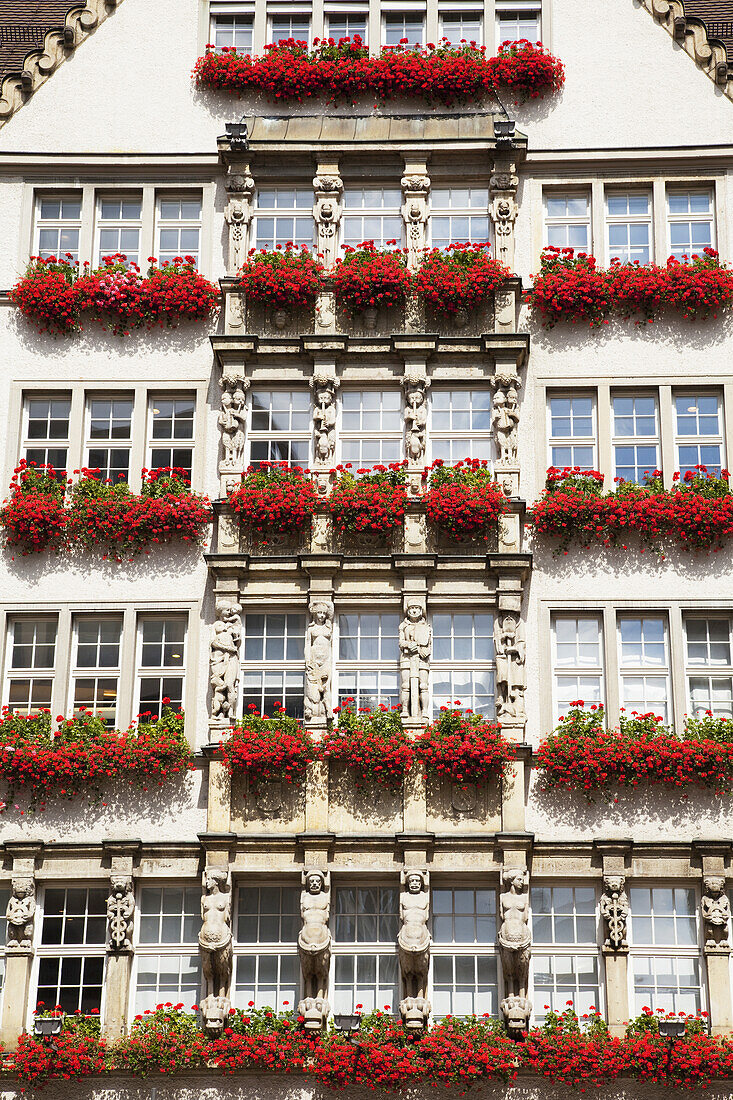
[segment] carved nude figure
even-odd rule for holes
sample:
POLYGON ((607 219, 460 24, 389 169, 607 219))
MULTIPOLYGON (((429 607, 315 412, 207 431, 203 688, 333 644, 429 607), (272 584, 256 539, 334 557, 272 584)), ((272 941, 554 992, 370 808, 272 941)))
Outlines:
POLYGON ((306 631, 305 644, 305 664, 306 674, 304 711, 306 720, 318 717, 328 717, 331 713, 331 680, 333 617, 333 606, 328 603, 313 604, 311 611, 311 621, 306 631))
POLYGON ((224 453, 223 465, 234 468, 241 466, 243 462, 245 443, 245 423, 246 417, 245 406, 246 400, 244 391, 238 387, 232 392, 224 388, 221 399, 222 408, 217 421, 221 431, 222 445, 224 453))
POLYGON ((332 457, 335 451, 336 435, 336 406, 334 385, 327 383, 321 383, 316 389, 313 417, 315 432, 315 452, 317 460, 322 463, 327 463, 332 457))
POLYGON ((239 653, 241 641, 241 606, 238 602, 218 601, 217 613, 219 617, 214 627, 211 645, 210 662, 210 680, 213 690, 212 706, 211 711, 212 717, 226 719, 232 716, 236 708, 239 679, 239 653))
POLYGON ((327 994, 331 939, 331 934, 328 926, 330 914, 330 876, 318 869, 309 869, 304 872, 300 906, 303 924, 298 939, 298 944, 304 984, 304 994, 306 998, 326 999, 327 994))
POLYGON ((517 432, 519 420, 517 397, 517 388, 513 385, 509 385, 506 391, 501 387, 497 388, 492 406, 491 423, 494 428, 499 452, 499 464, 511 464, 517 461, 517 432))
POLYGON ((413 462, 423 459, 425 454, 427 423, 427 417, 426 396, 424 386, 416 382, 409 385, 407 396, 407 406, 405 410, 406 442, 407 458, 413 462))
POLYGON ((220 1031, 229 1005, 229 991, 232 969, 231 886, 228 871, 209 867, 203 874, 203 891, 201 903, 202 924, 199 934, 199 943, 206 994, 201 1006, 207 1030, 220 1031))
POLYGON ((507 868, 502 871, 502 882, 503 890, 500 896, 500 913, 501 921, 498 936, 503 969, 505 990, 511 995, 526 998, 527 992, 531 937, 529 918, 528 875, 525 869, 507 868))

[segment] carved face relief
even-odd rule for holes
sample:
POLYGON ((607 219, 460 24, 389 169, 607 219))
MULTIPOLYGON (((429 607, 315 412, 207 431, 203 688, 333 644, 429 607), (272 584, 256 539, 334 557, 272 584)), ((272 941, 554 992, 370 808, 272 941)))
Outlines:
POLYGON ((125 877, 112 877, 110 884, 110 891, 113 896, 120 899, 126 896, 132 889, 132 883, 130 879, 125 877))
POLYGON ((421 874, 410 874, 406 880, 407 891, 412 894, 417 894, 423 891, 423 880, 421 874))
POLYGON ((322 875, 315 873, 308 875, 306 882, 306 887, 309 893, 313 895, 321 893, 324 885, 322 875))
POLYGON ((703 881, 704 893, 709 896, 715 898, 721 897, 725 890, 725 879, 718 876, 706 876, 703 881))
POLYGON ((619 894, 623 891, 625 883, 624 877, 619 875, 609 875, 604 877, 604 886, 609 894, 619 894))
POLYGON ((420 621, 424 616, 423 608, 419 605, 413 604, 408 606, 406 613, 408 620, 413 623, 420 621))
POLYGON ((13 881, 13 893, 16 898, 21 899, 31 896, 34 892, 34 884, 32 880, 28 879, 21 879, 13 881))

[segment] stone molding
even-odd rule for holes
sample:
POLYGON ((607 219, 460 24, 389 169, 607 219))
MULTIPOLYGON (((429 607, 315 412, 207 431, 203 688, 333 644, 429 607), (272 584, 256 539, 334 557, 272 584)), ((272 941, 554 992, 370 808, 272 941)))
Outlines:
POLYGON ((686 16, 684 6, 684 0, 640 0, 643 6, 668 32, 672 37, 729 99, 733 99, 733 78, 729 72, 727 53, 724 45, 716 39, 710 39, 706 25, 702 19, 686 16))

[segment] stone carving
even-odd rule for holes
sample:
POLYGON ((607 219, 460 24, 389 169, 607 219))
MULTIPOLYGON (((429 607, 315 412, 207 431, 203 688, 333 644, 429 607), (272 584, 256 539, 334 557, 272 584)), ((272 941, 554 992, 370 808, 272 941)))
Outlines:
POLYGON ((730 946, 729 939, 729 929, 731 914, 730 903, 726 893, 726 882, 723 876, 708 875, 703 878, 703 892, 701 900, 701 905, 706 949, 728 950, 730 946))
POLYGON ((205 989, 205 995, 200 1007, 206 1030, 215 1034, 221 1032, 230 1006, 229 991, 232 972, 232 930, 231 926, 232 904, 231 883, 228 870, 208 867, 202 875, 203 891, 201 905, 202 924, 199 934, 199 943, 205 989))
POLYGON ((519 380, 514 376, 499 376, 494 380, 495 392, 492 404, 491 423, 494 430, 499 456, 498 466, 514 466, 517 462, 517 436, 519 420, 518 399, 518 390, 519 380))
POLYGON ((218 424, 220 428, 223 452, 222 469, 243 469, 245 445, 246 407, 246 392, 241 383, 237 382, 233 387, 223 386, 221 401, 222 409, 218 418, 218 424))
POLYGON ((306 630, 305 643, 305 690, 304 713, 306 720, 330 717, 332 709, 331 694, 332 641, 333 625, 333 605, 329 602, 312 603, 310 610, 311 621, 306 630))
POLYGON ((512 271, 514 266, 514 227, 518 212, 516 196, 519 181, 515 171, 515 165, 507 160, 500 159, 499 163, 495 164, 490 180, 491 201, 489 211, 494 227, 497 258, 512 271))
POLYGON ((531 935, 529 923, 528 871, 520 868, 506 868, 501 872, 502 890, 500 897, 500 914, 501 922, 498 935, 499 948, 505 988, 507 995, 501 1004, 501 1009, 510 1032, 527 1031, 532 1006, 527 997, 528 977, 531 948, 531 935))
POLYGON ((722 42, 709 38, 708 28, 703 20, 698 18, 687 18, 685 11, 683 0, 641 0, 642 5, 658 20, 685 51, 722 89, 729 98, 733 98, 733 82, 729 79, 726 51, 722 42))
POLYGON ((426 447, 427 421, 427 396, 426 391, 430 381, 422 379, 406 381, 406 405, 404 414, 406 438, 406 455, 410 463, 416 463, 424 459, 426 447))
POLYGON ((124 953, 132 952, 133 922, 135 907, 133 884, 131 877, 124 875, 113 875, 110 884, 110 894, 107 900, 107 914, 109 943, 110 951, 124 953))
POLYGON ((432 629, 428 623, 424 607, 419 603, 413 602, 408 604, 399 630, 401 692, 401 707, 403 716, 417 719, 429 717, 429 662, 432 646, 432 629))
POLYGON ((402 215, 405 223, 408 254, 408 266, 414 269, 418 264, 426 244, 426 229, 429 212, 428 207, 428 198, 430 187, 430 178, 426 175, 415 173, 408 173, 400 179, 404 200, 402 207, 402 215))
POLYGON ((625 878, 621 875, 604 875, 603 882, 604 889, 600 901, 600 912, 605 925, 604 947, 616 951, 624 950, 628 947, 626 936, 628 915, 630 910, 628 898, 625 889, 625 878))
POLYGON ((428 929, 429 907, 429 875, 427 871, 410 869, 401 871, 400 915, 401 925, 398 937, 398 949, 405 996, 399 1005, 404 1024, 408 1030, 421 1030, 427 1025, 431 1007, 427 997, 427 989, 431 939, 428 929))
POLYGON ((525 719, 524 695, 526 687, 526 644, 523 626, 514 612, 500 612, 496 619, 494 629, 495 662, 496 666, 496 708, 499 721, 509 719, 525 719))
POLYGON ((216 602, 217 622, 215 623, 211 645, 210 664, 211 675, 210 680, 213 690, 211 713, 212 718, 224 721, 231 719, 235 713, 238 699, 239 671, 240 666, 239 655, 242 634, 241 625, 241 605, 232 597, 218 597, 216 602))
POLYGON ((6 912, 7 927, 6 940, 6 950, 24 952, 32 950, 34 934, 34 922, 36 909, 35 890, 35 883, 33 878, 29 876, 20 876, 12 878, 12 894, 9 900, 6 912))
POLYGON ((336 317, 336 303, 334 291, 329 290, 323 290, 319 293, 316 303, 315 313, 317 326, 330 332, 335 331, 336 317))
POLYGON ((327 270, 332 268, 337 257, 338 243, 338 227, 341 220, 341 195, 343 191, 343 181, 336 175, 316 175, 312 181, 315 192, 315 201, 313 211, 317 226, 318 240, 318 251, 327 270))
POLYGON ((306 1029, 318 1030, 324 1027, 330 1011, 327 997, 331 947, 331 935, 329 927, 330 907, 330 873, 310 868, 302 873, 302 887, 300 907, 303 924, 298 937, 298 946, 302 969, 304 997, 298 1005, 298 1013, 304 1016, 306 1029))
POLYGON ((246 261, 247 228, 252 218, 252 201, 255 185, 254 180, 249 173, 249 167, 245 165, 230 171, 225 182, 228 201, 224 211, 225 220, 229 228, 229 246, 228 265, 230 274, 237 273, 246 261))
POLYGON ((336 388, 338 384, 336 379, 314 378, 312 383, 314 390, 314 405, 313 416, 315 440, 315 455, 316 463, 320 465, 329 465, 334 455, 336 443, 336 422, 337 418, 336 403, 336 388))

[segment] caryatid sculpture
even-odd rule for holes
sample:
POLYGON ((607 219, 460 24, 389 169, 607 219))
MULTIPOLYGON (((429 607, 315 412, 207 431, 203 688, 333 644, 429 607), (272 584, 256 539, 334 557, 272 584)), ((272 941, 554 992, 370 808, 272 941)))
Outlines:
POLYGON ((333 605, 329 602, 322 601, 312 604, 310 611, 311 619, 306 631, 305 640, 305 686, 304 715, 307 722, 315 718, 328 718, 332 712, 331 683, 333 619, 333 605))
POLYGON ((405 616, 400 624, 399 631, 401 690, 401 707, 403 716, 415 719, 429 718, 429 663, 432 646, 432 629, 427 621, 425 609, 420 603, 412 602, 407 605, 405 616))
POLYGON ((427 408, 426 380, 412 380, 406 383, 406 402, 404 418, 405 422, 406 446, 406 455, 409 462, 413 464, 423 460, 425 456, 426 446, 427 421, 428 417, 427 408))
POLYGON ((505 868, 501 875, 502 889, 500 896, 500 924, 498 938, 506 996, 500 1005, 509 1031, 519 1033, 527 1030, 532 1009, 531 1003, 527 998, 529 966, 531 950, 531 935, 529 920, 528 872, 522 868, 505 868))
POLYGON ((705 949, 729 950, 729 932, 731 913, 730 903, 726 891, 726 882, 724 876, 706 875, 703 879, 703 891, 701 899, 701 907, 704 929, 705 949))
POLYGON ((495 391, 492 403, 491 421, 499 454, 497 465, 502 466, 514 466, 517 462, 517 442, 519 418, 518 391, 519 380, 513 377, 498 377, 495 382, 495 391))
POLYGON ((318 240, 318 250, 325 268, 329 270, 334 266, 338 253, 338 228, 342 215, 341 196, 345 185, 338 175, 323 173, 313 178, 315 201, 313 211, 316 224, 318 240))
POLYGON ((111 951, 117 953, 126 953, 132 951, 133 942, 133 922, 135 907, 133 883, 131 877, 127 875, 113 874, 110 883, 110 894, 107 900, 107 914, 109 945, 111 951))
POLYGON ((242 471, 244 465, 246 413, 246 393, 242 385, 236 383, 232 386, 223 385, 222 389, 221 404, 222 408, 218 418, 223 452, 222 468, 242 471))
POLYGON ((330 910, 330 872, 310 868, 303 872, 300 904, 302 927, 298 937, 298 947, 301 963, 304 996, 298 1006, 298 1014, 303 1016, 305 1030, 321 1030, 325 1025, 331 1009, 327 998, 331 949, 331 933, 329 928, 330 910))
POLYGON ((200 953, 205 986, 205 996, 200 1005, 205 1029, 212 1034, 220 1034, 227 1018, 230 1006, 229 992, 232 973, 232 929, 231 925, 232 905, 231 880, 227 870, 218 868, 207 868, 202 875, 203 890, 201 904, 202 925, 199 934, 200 953))
POLYGON ((429 909, 429 875, 426 870, 406 869, 401 872, 400 915, 401 925, 398 937, 398 949, 405 996, 400 1003, 400 1011, 405 1027, 409 1030, 422 1030, 427 1024, 431 1008, 427 995, 431 939, 428 929, 429 909))
POLYGON ((315 457, 318 465, 328 465, 334 456, 336 443, 336 389, 338 382, 334 379, 315 379, 313 383, 314 393, 314 405, 313 412, 315 457))
POLYGON ((600 901, 600 912, 605 925, 604 947, 610 951, 624 951, 627 947, 627 920, 630 910, 628 898, 625 889, 625 877, 620 874, 603 875, 603 891, 600 901))
POLYGON ((32 949, 34 936, 34 924, 36 908, 35 891, 35 883, 33 878, 29 876, 19 876, 12 879, 12 893, 7 906, 6 915, 7 924, 6 941, 6 949, 10 951, 28 952, 32 949))
POLYGON ((214 625, 210 655, 210 680, 213 691, 211 712, 212 718, 221 721, 227 721, 234 717, 237 705, 240 664, 239 654, 242 634, 241 619, 241 606, 234 598, 221 597, 217 599, 217 620, 214 625))
POLYGON ((494 629, 496 695, 496 710, 498 721, 509 719, 525 720, 524 694, 526 687, 526 645, 523 626, 517 614, 510 612, 500 612, 497 616, 494 629))

